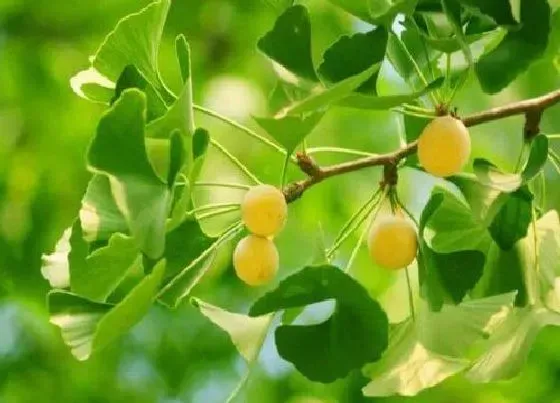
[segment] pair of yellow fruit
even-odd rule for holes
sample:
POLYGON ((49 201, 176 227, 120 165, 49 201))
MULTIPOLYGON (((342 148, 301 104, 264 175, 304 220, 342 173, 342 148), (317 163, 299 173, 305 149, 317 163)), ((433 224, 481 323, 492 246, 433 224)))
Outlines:
MULTIPOLYGON (((460 172, 470 157, 471 145, 469 133, 462 121, 450 116, 443 116, 436 118, 425 127, 418 141, 418 157, 420 163, 428 173, 438 177, 447 177, 460 172)), ((413 262, 417 253, 417 235, 415 226, 410 220, 401 215, 391 215, 380 219, 373 225, 368 238, 368 248, 373 261, 383 268, 395 270, 405 268, 413 262)))
POLYGON ((270 185, 258 185, 250 189, 245 195, 241 205, 242 221, 251 234, 242 239, 236 247, 233 256, 233 263, 237 276, 248 285, 257 286, 269 282, 275 275, 279 266, 279 255, 272 238, 281 231, 286 222, 288 210, 284 194, 276 188, 270 185))
MULTIPOLYGON (((283 193, 271 185, 260 185, 252 188, 247 192, 241 205, 242 219, 246 227, 252 234, 241 240, 234 251, 233 260, 235 270, 239 278, 249 285, 255 286, 265 284, 275 276, 279 265, 279 255, 272 239, 284 226, 287 216, 287 206, 283 193)), ((426 126, 418 141, 418 156, 421 164, 427 172, 439 177, 446 177, 459 172, 468 160, 471 147, 469 133, 461 121, 450 116, 442 116, 435 119, 426 126)), ((387 269, 399 269, 407 267, 415 260, 417 249, 417 237, 415 225, 401 214, 394 214, 376 220, 369 233, 367 245, 372 259, 378 265, 387 269)))

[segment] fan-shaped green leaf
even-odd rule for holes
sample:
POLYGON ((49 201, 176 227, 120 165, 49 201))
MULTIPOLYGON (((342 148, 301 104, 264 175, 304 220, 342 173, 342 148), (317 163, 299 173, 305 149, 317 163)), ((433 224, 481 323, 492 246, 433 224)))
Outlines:
POLYGON ((169 95, 161 81, 157 64, 159 46, 165 22, 170 5, 170 0, 157 0, 138 12, 122 18, 113 31, 108 34, 94 56, 91 57, 91 67, 87 70, 81 72, 72 78, 71 83, 72 88, 78 95, 96 101, 107 102, 111 99, 106 97, 112 92, 101 92, 94 87, 115 88, 115 84, 126 66, 133 65, 148 83, 164 96, 169 95))
POLYGON ((296 5, 287 9, 278 17, 272 30, 263 36, 259 41, 257 46, 261 51, 271 59, 282 66, 289 71, 299 77, 313 81, 317 81, 317 77, 312 59, 311 44, 311 27, 307 8, 302 5, 296 5))
POLYGON ((89 167, 93 172, 104 175, 108 178, 115 203, 127 222, 130 232, 143 252, 154 259, 161 256, 164 248, 165 224, 170 194, 165 182, 158 177, 148 159, 144 136, 144 119, 146 103, 144 94, 134 88, 124 92, 114 105, 103 117, 98 126, 97 133, 91 144, 88 154, 89 167))
POLYGON ((73 355, 79 360, 86 360, 96 351, 100 350, 116 340, 126 332, 146 314, 154 299, 165 269, 165 262, 161 261, 154 268, 153 272, 145 277, 121 302, 116 305, 97 303, 71 293, 60 291, 52 291, 48 297, 50 322, 61 328, 63 340, 71 349, 73 355))
POLYGON ((249 363, 256 359, 259 353, 270 326, 273 316, 272 314, 254 318, 249 316, 230 312, 218 307, 205 302, 197 298, 192 298, 192 303, 205 316, 217 326, 228 333, 233 343, 242 357, 249 363))
POLYGON ((331 382, 346 375, 353 369, 358 368, 366 363, 378 360, 387 346, 387 316, 376 301, 370 298, 366 290, 353 279, 334 266, 325 265, 307 267, 281 282, 278 288, 266 294, 254 304, 250 311, 250 316, 258 316, 279 310, 304 306, 332 299, 336 301, 335 311, 327 321, 316 325, 302 326, 282 325, 276 329, 276 343, 279 354, 285 359, 293 363, 299 371, 311 380, 323 382, 331 382))

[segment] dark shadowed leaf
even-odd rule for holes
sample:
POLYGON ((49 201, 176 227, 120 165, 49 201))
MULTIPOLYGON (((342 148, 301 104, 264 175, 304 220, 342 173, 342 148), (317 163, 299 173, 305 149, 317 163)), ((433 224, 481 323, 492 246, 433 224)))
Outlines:
POLYGON ((322 78, 331 83, 335 83, 360 73, 383 60, 385 54, 388 37, 387 30, 383 27, 377 27, 371 31, 364 33, 358 33, 351 36, 343 36, 326 50, 323 56, 323 61, 319 67, 318 71, 322 78))
POLYGON ((528 306, 524 308, 517 308, 487 341, 485 353, 477 359, 466 375, 469 380, 476 383, 483 383, 512 378, 518 374, 525 363, 535 340, 541 329, 548 325, 560 326, 560 315, 542 308, 528 306))
POLYGON ((464 7, 476 14, 481 14, 490 17, 497 25, 516 25, 517 22, 512 12, 510 0, 494 0, 490 1, 484 0, 458 0, 464 7))
POLYGON ((183 83, 187 83, 191 78, 191 70, 190 51, 190 47, 184 35, 181 34, 176 37, 175 43, 175 47, 176 55, 180 70, 183 83))
POLYGON ((419 232, 421 240, 420 248, 419 265, 420 280, 422 293, 433 310, 439 310, 444 302, 458 303, 462 301, 467 292, 474 287, 482 275, 485 259, 484 252, 488 249, 489 236, 485 227, 475 220, 467 206, 450 193, 437 187, 433 193, 421 216, 419 232))
POLYGON ((278 288, 266 294, 254 304, 250 311, 250 316, 258 316, 280 310, 304 306, 332 299, 336 301, 334 313, 327 321, 316 325, 304 326, 281 325, 276 331, 276 343, 279 354, 285 359, 293 363, 299 371, 311 380, 323 382, 331 382, 346 375, 352 370, 360 367, 364 364, 378 360, 387 346, 387 316, 376 301, 370 298, 366 290, 353 279, 334 266, 308 266, 281 282, 278 288))
POLYGON ((521 1, 520 8, 521 25, 519 29, 509 31, 501 42, 487 54, 483 55, 475 65, 477 75, 483 90, 487 93, 495 93, 503 89, 542 55, 547 46, 550 27, 550 6, 546 0, 533 0, 529 1, 521 1), (507 65, 507 69, 502 68, 507 65))
POLYGON ((532 218, 532 204, 533 196, 527 187, 523 187, 508 195, 506 200, 502 205, 489 227, 490 234, 494 240, 502 249, 507 250, 512 248, 517 241, 523 238, 527 235, 528 228, 532 218))
POLYGON ((167 109, 165 104, 159 95, 140 73, 138 71, 134 65, 127 65, 117 80, 115 90, 115 94, 110 103, 113 104, 121 95, 126 89, 136 88, 144 92, 147 98, 147 120, 148 122, 161 116, 165 113, 167 109))
POLYGON ((440 312, 431 312, 424 303, 419 306, 415 322, 409 319, 391 328, 389 346, 382 359, 376 363, 366 366, 363 372, 371 380, 363 390, 365 396, 388 396, 395 395, 414 396, 423 390, 434 386, 451 376, 467 368, 469 364, 467 357, 472 346, 481 341, 495 330, 496 326, 503 321, 511 309, 515 294, 511 293, 473 301, 467 301, 455 306, 445 305, 440 312), (418 376, 421 370, 423 376, 418 376))
POLYGON ((263 36, 259 41, 257 46, 261 51, 271 59, 276 62, 295 75, 308 80, 317 81, 317 77, 312 59, 311 44, 311 29, 309 15, 307 8, 301 5, 296 5, 285 10, 283 14, 279 16, 272 30, 263 36))

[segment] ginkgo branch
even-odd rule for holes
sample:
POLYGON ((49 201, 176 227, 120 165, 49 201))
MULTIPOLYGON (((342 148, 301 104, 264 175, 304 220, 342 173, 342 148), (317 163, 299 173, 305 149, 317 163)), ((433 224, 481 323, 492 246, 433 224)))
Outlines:
MULTIPOLYGON (((328 178, 352 172, 368 167, 387 165, 396 165, 403 159, 417 152, 417 141, 414 141, 395 151, 389 153, 366 157, 325 167, 320 167, 307 155, 297 154, 299 168, 309 176, 305 179, 291 183, 284 187, 284 193, 287 201, 291 202, 299 199, 306 190, 328 178)), ((525 133, 533 135, 538 132, 538 125, 542 111, 560 102, 560 90, 556 90, 542 96, 521 101, 494 108, 461 118, 466 127, 470 127, 516 115, 526 114, 525 133)))

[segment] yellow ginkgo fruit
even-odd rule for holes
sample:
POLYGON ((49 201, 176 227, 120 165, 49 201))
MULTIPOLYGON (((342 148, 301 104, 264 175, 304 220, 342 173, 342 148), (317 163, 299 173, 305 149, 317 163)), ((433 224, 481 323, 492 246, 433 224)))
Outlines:
POLYGON ((395 270, 405 268, 413 262, 417 253, 417 234, 414 224, 409 220, 401 216, 395 215, 390 215, 377 219, 369 232, 368 241, 368 247, 372 261, 383 268, 395 270))
POLYGON ((469 159, 471 148, 471 142, 469 133, 462 121, 451 116, 443 116, 435 118, 424 129, 418 140, 418 156, 420 163, 428 173, 440 177, 447 177, 460 172, 469 159))
POLYGON ((272 280, 276 274, 279 266, 279 257, 277 249, 275 245, 270 239, 254 235, 249 235, 241 240, 236 247, 233 256, 233 263, 237 275, 242 281, 251 286, 257 286, 265 284, 272 280))
POLYGON ((242 220, 249 231, 254 234, 265 237, 273 236, 279 232, 284 226, 288 214, 287 204, 283 193, 273 186, 264 184, 252 187, 246 194, 241 204, 242 220))

